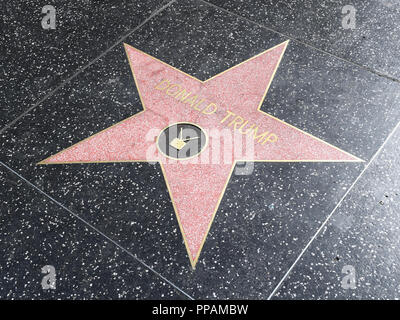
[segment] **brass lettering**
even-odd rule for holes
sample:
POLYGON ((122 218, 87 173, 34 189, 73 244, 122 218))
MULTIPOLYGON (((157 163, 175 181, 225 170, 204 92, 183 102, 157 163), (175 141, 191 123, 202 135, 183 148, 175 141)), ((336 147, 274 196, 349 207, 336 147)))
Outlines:
POLYGON ((166 90, 166 94, 170 96, 176 96, 181 90, 181 86, 177 84, 173 84, 166 90), (174 89, 177 88, 177 90, 171 92, 171 89, 174 89))
POLYGON ((264 132, 264 133, 257 136, 258 130, 260 128, 256 127, 255 126, 254 133, 254 140, 257 140, 258 138, 258 142, 261 142, 265 137, 266 136, 269 134, 269 131, 264 132))
POLYGON ((191 92, 189 92, 184 89, 176 95, 175 98, 176 99, 182 102, 184 102, 184 100, 188 98, 191 94, 191 92))
POLYGON ((218 108, 216 104, 212 103, 211 103, 201 112, 204 114, 208 115, 212 114, 216 112, 218 108), (210 109, 213 108, 212 110, 210 109))
POLYGON ((246 135, 254 128, 255 124, 253 124, 248 128, 247 128, 246 132, 243 132, 243 128, 248 124, 248 119, 246 122, 242 124, 243 125, 239 128, 239 132, 244 135, 246 135))
POLYGON ((202 99, 192 107, 194 108, 194 109, 198 111, 202 111, 203 110, 197 107, 202 104, 205 100, 206 99, 202 99))
POLYGON ((234 129, 237 130, 237 125, 239 125, 243 123, 244 121, 244 119, 240 116, 236 116, 236 118, 227 126, 231 126, 233 124, 234 129))
MULTIPOLYGON (((218 104, 208 101, 204 98, 199 97, 199 96, 188 91, 178 84, 173 84, 169 79, 164 79, 155 86, 155 90, 165 91, 166 94, 183 103, 191 106, 193 109, 198 111, 205 115, 212 115, 218 111, 218 104)), ((278 136, 270 131, 266 131, 262 133, 259 133, 259 128, 256 124, 252 124, 247 120, 231 111, 226 110, 226 115, 219 123, 225 123, 228 127, 232 127, 233 130, 238 130, 243 135, 251 135, 254 141, 263 145, 267 143, 276 143, 278 140, 278 136)))
POLYGON ((277 135, 272 133, 272 134, 269 135, 262 144, 263 145, 267 142, 274 143, 278 141, 278 137, 277 135))
POLYGON ((170 86, 170 81, 166 79, 163 80, 155 86, 155 89, 162 91, 166 89, 170 86), (163 85, 165 86, 161 87, 163 85), (166 87, 165 85, 166 84, 166 87))
POLYGON ((192 107, 195 105, 198 98, 198 95, 194 95, 190 97, 184 101, 185 103, 190 104, 191 108, 192 107))
POLYGON ((235 114, 229 111, 225 111, 227 112, 227 116, 222 120, 221 119, 221 123, 223 123, 229 118, 233 115, 235 115, 235 114))

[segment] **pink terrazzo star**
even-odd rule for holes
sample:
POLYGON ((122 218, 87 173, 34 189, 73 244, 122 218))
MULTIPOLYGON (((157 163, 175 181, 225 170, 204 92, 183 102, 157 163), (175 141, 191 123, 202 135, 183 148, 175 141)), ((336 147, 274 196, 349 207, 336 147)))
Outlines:
POLYGON ((288 44, 285 42, 205 81, 201 81, 154 58, 128 45, 124 45, 144 110, 139 113, 44 160, 39 164, 110 162, 159 161, 166 181, 192 266, 194 268, 236 162, 240 160, 273 162, 328 161, 361 161, 361 160, 333 146, 259 110, 288 44), (177 123, 191 123, 203 129, 208 137, 208 143, 202 152, 189 159, 172 160, 161 152, 157 147, 157 138, 164 128, 177 123), (221 143, 221 137, 215 137, 215 132, 230 133, 231 142, 221 143))

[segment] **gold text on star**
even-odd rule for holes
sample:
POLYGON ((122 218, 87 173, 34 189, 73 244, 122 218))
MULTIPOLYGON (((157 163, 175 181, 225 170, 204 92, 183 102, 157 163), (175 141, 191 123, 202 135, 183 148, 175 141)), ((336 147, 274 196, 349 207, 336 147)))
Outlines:
MULTIPOLYGON (((206 116, 212 115, 221 114, 221 118, 220 123, 224 124, 228 127, 244 135, 252 136, 255 142, 263 145, 267 143, 275 143, 279 140, 278 135, 267 130, 260 129, 257 124, 252 124, 243 117, 228 110, 224 112, 220 109, 217 103, 208 101, 204 98, 185 89, 180 84, 174 83, 167 79, 163 79, 154 87, 155 89, 163 92, 168 96, 176 100, 189 106, 195 110, 206 116)), ((171 142, 176 149, 180 150, 185 144, 178 140, 171 142)))

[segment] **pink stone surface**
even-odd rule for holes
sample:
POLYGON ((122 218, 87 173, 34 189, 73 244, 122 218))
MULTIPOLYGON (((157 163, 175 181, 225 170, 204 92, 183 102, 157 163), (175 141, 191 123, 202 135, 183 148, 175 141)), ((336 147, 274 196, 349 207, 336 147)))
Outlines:
POLYGON ((206 81, 200 81, 130 46, 125 45, 127 54, 141 99, 144 111, 125 120, 43 161, 42 164, 97 162, 142 161, 160 161, 193 268, 197 262, 204 242, 236 160, 265 161, 359 161, 359 159, 258 110, 287 46, 285 42, 206 81), (163 128, 178 122, 191 122, 203 128, 208 135, 213 129, 232 133, 233 145, 223 143, 223 150, 216 148, 220 139, 209 137, 207 146, 201 154, 190 160, 170 160, 159 153, 156 144, 156 139, 163 128), (279 136, 276 143, 252 143, 253 153, 242 155, 234 154, 239 147, 247 150, 249 145, 240 133, 227 125, 231 120, 221 123, 227 110, 231 111, 263 129, 260 133, 267 130, 279 136), (217 113, 205 115, 162 91, 154 88, 162 79, 167 79, 172 83, 179 84, 183 88, 202 97, 208 102, 217 104, 218 108, 217 113))

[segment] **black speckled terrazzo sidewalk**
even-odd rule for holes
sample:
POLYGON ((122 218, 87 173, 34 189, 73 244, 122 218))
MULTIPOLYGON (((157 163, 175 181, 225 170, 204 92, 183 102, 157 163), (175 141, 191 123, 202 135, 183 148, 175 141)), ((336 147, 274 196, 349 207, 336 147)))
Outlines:
MULTIPOLYGON (((400 168, 399 158, 400 84, 398 38, 400 4, 395 1, 355 1, 357 23, 354 29, 342 29, 343 1, 240 1, 143 1, 75 1, 58 1, 56 5, 56 29, 44 30, 41 25, 41 9, 46 3, 27 1, 3 3, 0 44, 0 191, 0 299, 400 299, 398 279, 400 264, 399 230, 400 168), (281 45, 285 46, 271 71, 268 91, 259 110, 281 124, 279 138, 289 131, 288 137, 300 132, 303 138, 268 153, 278 158, 253 159, 250 174, 233 170, 223 188, 209 198, 192 193, 181 199, 175 192, 191 173, 177 174, 177 185, 164 163, 124 157, 124 120, 139 117, 148 109, 153 113, 135 126, 150 127, 164 116, 151 110, 151 103, 158 107, 164 103, 144 86, 163 72, 189 86, 187 79, 200 83, 199 92, 205 96, 208 79, 227 77, 228 84, 216 86, 211 96, 218 102, 225 93, 237 94, 250 109, 253 90, 245 96, 226 71, 250 59, 249 63, 281 45), (188 200, 193 211, 203 202, 216 202, 217 206, 204 238, 199 226, 201 219, 186 218, 180 199, 188 200), (43 288, 43 266, 54 266, 56 280, 54 288, 43 288), (87 150, 69 154, 63 151, 82 141, 87 143, 87 150), (314 146, 310 158, 301 157, 309 145, 314 146), (328 145, 335 159, 318 149, 328 145), (287 158, 292 150, 295 158, 287 158)), ((190 180, 193 185, 207 184, 213 193, 219 173, 190 180)), ((128 148, 139 150, 141 142, 133 134, 128 139, 128 148)), ((237 80, 245 87, 245 67, 237 80)), ((168 87, 164 99, 171 99, 172 90, 168 87)), ((194 114, 198 122, 207 111, 194 114)), ((191 124, 177 112, 175 116, 191 124)), ((258 120, 249 112, 248 119, 258 120)))

